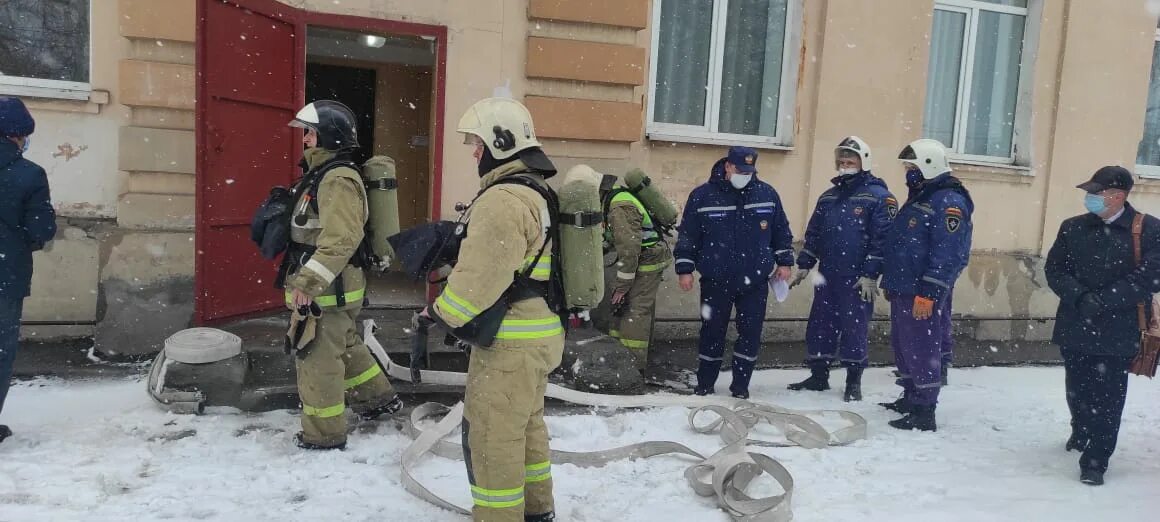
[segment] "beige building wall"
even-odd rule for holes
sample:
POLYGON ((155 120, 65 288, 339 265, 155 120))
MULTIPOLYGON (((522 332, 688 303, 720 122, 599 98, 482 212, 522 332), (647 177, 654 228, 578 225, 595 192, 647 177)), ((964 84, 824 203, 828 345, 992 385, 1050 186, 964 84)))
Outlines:
MULTIPOLYGON (((46 167, 64 227, 49 251, 39 254, 35 290, 27 320, 97 322, 100 349, 115 352, 155 347, 168 332, 190 320, 193 258, 195 0, 98 0, 92 16, 93 96, 89 102, 30 100, 40 125, 30 157, 46 167)), ((726 147, 650 140, 646 137, 652 10, 651 0, 278 0, 290 6, 321 12, 444 26, 448 28, 445 113, 443 171, 442 215, 451 216, 456 202, 469 200, 478 188, 475 166, 455 127, 460 115, 477 99, 508 92, 531 107, 546 148, 562 171, 581 162, 615 174, 639 165, 681 206, 726 147)), ((1029 71, 1021 98, 1029 112, 1027 148, 1018 166, 953 164, 976 200, 973 260, 956 287, 955 311, 977 319, 970 323, 975 337, 991 339, 1043 339, 1051 325, 1028 320, 1053 316, 1056 302, 1043 277, 1043 259, 1062 220, 1083 211, 1077 184, 1105 163, 1132 167, 1142 131, 1156 19, 1143 2, 1095 2, 1084 0, 1030 0, 1036 30, 1027 32, 1029 71)), ((794 106, 793 147, 760 150, 760 175, 780 191, 796 237, 800 240, 814 203, 834 175, 832 148, 845 135, 858 134, 875 147, 874 169, 902 199, 906 194, 896 152, 921 134, 934 0, 799 0, 801 40, 794 106)), ((696 319, 697 294, 678 291, 671 276, 662 291, 660 317, 696 319)), ((771 318, 804 319, 812 292, 798 289, 784 305, 770 305, 771 318)), ((1160 213, 1160 180, 1141 180, 1132 200, 1145 211, 1160 213)))

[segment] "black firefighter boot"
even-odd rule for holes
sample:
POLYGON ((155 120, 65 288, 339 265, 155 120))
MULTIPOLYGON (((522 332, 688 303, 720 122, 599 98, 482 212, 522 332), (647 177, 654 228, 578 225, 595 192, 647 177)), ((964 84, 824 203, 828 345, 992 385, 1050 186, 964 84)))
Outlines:
POLYGON ((357 414, 360 419, 364 421, 370 421, 375 420, 384 415, 392 415, 402 409, 404 404, 397 394, 389 400, 373 408, 357 414))
POLYGON ((305 450, 318 451, 338 450, 341 451, 346 449, 346 443, 345 441, 339 444, 330 446, 313 443, 304 440, 302 431, 295 435, 295 444, 300 448, 305 450))
POLYGON ((7 438, 12 436, 12 432, 7 425, 0 425, 0 442, 3 442, 7 438))
POLYGON ((935 432, 937 428, 935 416, 935 405, 913 405, 911 413, 900 419, 888 423, 891 427, 902 430, 915 430, 935 432))
POLYGON ((525 522, 552 522, 556 520, 555 516, 554 512, 542 513, 544 514, 531 515, 525 514, 524 518, 525 522))
POLYGON ((796 391, 806 390, 815 391, 825 391, 830 389, 829 380, 829 368, 828 361, 820 360, 822 361, 808 361, 811 372, 811 376, 803 381, 797 383, 789 384, 786 389, 796 391))
POLYGON ((861 380, 863 372, 863 368, 847 367, 846 384, 843 396, 843 400, 847 402, 862 401, 861 380))
POLYGON ((908 393, 904 391, 902 395, 896 401, 885 403, 877 403, 882 407, 888 410, 896 412, 905 415, 910 414, 914 407, 910 401, 908 393))

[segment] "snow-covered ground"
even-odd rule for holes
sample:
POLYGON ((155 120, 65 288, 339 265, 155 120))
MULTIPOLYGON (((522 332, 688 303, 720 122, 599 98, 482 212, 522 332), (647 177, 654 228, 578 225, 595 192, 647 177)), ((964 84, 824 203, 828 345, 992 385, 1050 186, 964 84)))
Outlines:
MULTIPOLYGON (((67 382, 44 380, 15 384, 2 419, 18 433, 0 446, 0 521, 109 520, 235 520, 434 521, 463 519, 413 498, 401 487, 399 458, 409 440, 389 423, 353 434, 346 452, 304 453, 291 444, 298 418, 289 412, 250 415, 227 409, 196 417, 166 414, 153 405, 139 381, 67 382)), ((867 372, 865 403, 844 405, 838 389, 824 393, 790 393, 784 384, 802 378, 804 371, 759 371, 752 388, 754 399, 799 409, 850 408, 870 421, 870 437, 849 447, 809 450, 793 448, 759 450, 778 458, 797 480, 793 508, 797 521, 891 520, 900 521, 1156 521, 1160 509, 1160 383, 1133 376, 1119 445, 1104 487, 1092 488, 1078 483, 1077 456, 1062 449, 1069 430, 1060 368, 987 369, 955 370, 940 407, 938 434, 896 432, 884 424, 894 417, 874 404, 897 396, 887 369, 867 372)), ((727 521, 710 499, 696 497, 681 476, 690 460, 659 456, 648 461, 618 462, 597 470, 555 465, 557 510, 561 521, 727 521)), ((572 415, 548 418, 555 448, 592 451, 647 440, 677 440, 709 455, 721 445, 718 436, 694 434, 686 424, 687 410, 674 408, 609 415, 572 415)), ((421 478, 437 493, 465 505, 469 499, 462 463, 433 458, 421 468, 421 478)), ((831 380, 841 382, 841 370, 831 380)))

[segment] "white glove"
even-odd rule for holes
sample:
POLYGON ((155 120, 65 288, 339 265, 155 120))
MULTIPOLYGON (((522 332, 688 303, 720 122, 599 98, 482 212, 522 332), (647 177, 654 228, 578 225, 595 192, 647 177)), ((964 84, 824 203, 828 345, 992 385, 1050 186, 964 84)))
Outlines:
POLYGON ((812 270, 808 269, 803 269, 799 268, 794 274, 790 281, 789 286, 791 289, 795 287, 805 280, 812 270))
POLYGON ((873 303, 877 296, 878 292, 878 284, 876 279, 867 277, 861 277, 852 287, 858 289, 862 300, 866 302, 873 303))

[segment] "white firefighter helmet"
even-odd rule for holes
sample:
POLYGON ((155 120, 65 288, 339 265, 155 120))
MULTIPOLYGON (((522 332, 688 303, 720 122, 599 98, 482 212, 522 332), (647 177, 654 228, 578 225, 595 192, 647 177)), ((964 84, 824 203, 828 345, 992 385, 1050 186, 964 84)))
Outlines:
POLYGON ((536 137, 531 114, 525 106, 511 98, 487 98, 477 102, 466 111, 459 121, 457 131, 465 134, 465 143, 471 143, 471 136, 477 136, 488 149, 493 157, 498 160, 507 159, 525 150, 542 146, 536 137))
POLYGON ((852 152, 857 155, 861 162, 861 171, 871 171, 871 149, 865 141, 856 136, 848 136, 841 141, 835 149, 835 168, 837 168, 837 163, 841 155, 846 151, 852 152))
POLYGON ((932 139, 920 139, 910 143, 901 151, 898 160, 916 165, 920 170, 924 179, 930 180, 951 171, 948 161, 945 146, 939 141, 932 139))

